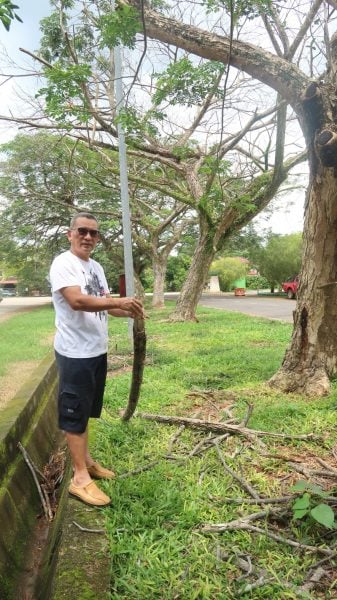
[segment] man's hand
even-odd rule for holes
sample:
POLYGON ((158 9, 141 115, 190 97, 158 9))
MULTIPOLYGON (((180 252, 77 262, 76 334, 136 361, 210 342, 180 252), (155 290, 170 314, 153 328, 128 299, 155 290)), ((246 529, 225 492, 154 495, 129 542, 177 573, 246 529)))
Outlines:
POLYGON ((128 313, 133 318, 137 317, 146 318, 143 306, 140 300, 136 298, 132 297, 125 297, 123 298, 118 299, 119 306, 117 307, 128 313))
POLYGON ((137 317, 146 318, 144 310, 141 301, 133 297, 115 298, 107 294, 106 296, 98 297, 92 295, 82 294, 80 286, 69 286, 71 287, 62 288, 60 291, 73 310, 80 310, 88 312, 95 312, 105 310, 109 311, 109 315, 134 318, 137 317))

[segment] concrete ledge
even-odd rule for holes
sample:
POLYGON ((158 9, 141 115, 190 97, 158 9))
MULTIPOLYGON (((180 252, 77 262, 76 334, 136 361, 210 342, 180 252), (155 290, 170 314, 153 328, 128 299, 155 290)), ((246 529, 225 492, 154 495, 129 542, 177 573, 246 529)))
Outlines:
POLYGON ((31 473, 17 445, 20 441, 37 467, 41 469, 64 442, 63 436, 58 429, 56 403, 58 380, 54 357, 51 353, 39 366, 13 399, 1 412, 0 427, 0 600, 71 600, 85 598, 96 600, 108 600, 110 583, 110 560, 106 535, 82 532, 72 524, 75 519, 88 528, 105 528, 104 511, 87 507, 76 500, 68 500, 68 488, 71 468, 69 463, 62 483, 58 491, 58 510, 52 523, 48 523, 44 517, 39 495, 31 473))
MULTIPOLYGON (((110 584, 111 572, 111 563, 108 540, 105 528, 105 518, 104 509, 91 508, 70 497, 64 515, 62 527, 62 534, 57 562, 53 578, 50 599, 55 600, 109 600, 111 596, 110 584), (74 522, 85 529, 81 531, 74 522), (101 529, 101 533, 91 531, 101 529)), ((46 597, 40 599, 46 600, 46 597)))
MULTIPOLYGON (((42 512, 39 496, 31 474, 17 446, 20 441, 36 465, 41 469, 48 461, 50 456, 60 445, 60 435, 57 425, 56 410, 57 374, 54 357, 51 353, 34 372, 29 380, 12 400, 1 412, 0 439, 0 599, 5 600, 18 600, 16 589, 27 559, 27 554, 38 516, 42 512)), ((51 553, 56 549, 50 548, 51 553)))

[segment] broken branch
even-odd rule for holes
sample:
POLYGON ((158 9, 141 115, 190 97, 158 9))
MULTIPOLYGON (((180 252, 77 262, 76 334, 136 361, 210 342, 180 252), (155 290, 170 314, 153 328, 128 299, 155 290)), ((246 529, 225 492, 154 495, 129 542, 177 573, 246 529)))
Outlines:
POLYGON ((312 433, 295 435, 255 430, 227 423, 213 422, 206 421, 184 417, 171 416, 146 413, 137 413, 138 417, 148 420, 155 421, 171 425, 182 424, 188 427, 218 432, 230 432, 234 434, 242 435, 251 440, 253 438, 257 436, 265 436, 284 439, 311 440, 318 440, 322 438, 312 433))

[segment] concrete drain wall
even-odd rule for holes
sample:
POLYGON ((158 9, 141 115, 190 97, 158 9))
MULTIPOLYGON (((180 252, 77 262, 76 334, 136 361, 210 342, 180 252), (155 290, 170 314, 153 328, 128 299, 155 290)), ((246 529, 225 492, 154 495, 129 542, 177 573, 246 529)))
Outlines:
MULTIPOLYGON (((57 426, 56 410, 57 374, 54 356, 50 353, 7 406, 1 410, 0 427, 0 594, 1 600, 16 600, 20 597, 31 598, 48 598, 44 589, 48 584, 49 573, 59 538, 62 518, 62 507, 65 503, 62 499, 62 490, 60 495, 58 515, 46 531, 45 547, 43 563, 39 569, 38 581, 31 576, 32 595, 26 587, 23 597, 18 590, 27 564, 27 558, 38 517, 42 511, 39 495, 31 473, 17 445, 20 441, 33 461, 40 469, 48 462, 50 455, 59 448, 61 439, 57 426), (41 590, 37 594, 36 586, 41 590)), ((20 378, 20 373, 16 372, 12 376, 20 378)))
MULTIPOLYGON (((58 451, 64 440, 57 427, 56 401, 58 380, 54 355, 50 353, 34 372, 29 380, 7 406, 1 411, 0 420, 0 600, 75 600, 85 597, 89 600, 108 600, 110 596, 110 559, 105 528, 104 510, 89 508, 76 500, 68 499, 68 488, 70 476, 70 460, 68 463, 62 484, 58 490, 58 509, 53 521, 48 523, 44 516, 38 491, 30 471, 18 447, 20 441, 34 463, 41 471, 53 453, 58 451), (81 532, 74 524, 74 520, 89 528, 81 532), (91 532, 94 523, 94 528, 102 528, 100 534, 91 532)), ((13 377, 21 377, 16 372, 13 377)))

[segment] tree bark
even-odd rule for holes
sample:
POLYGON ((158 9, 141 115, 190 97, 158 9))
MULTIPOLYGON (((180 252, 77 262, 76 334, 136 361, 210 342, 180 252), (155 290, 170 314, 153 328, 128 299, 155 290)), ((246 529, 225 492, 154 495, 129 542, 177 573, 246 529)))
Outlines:
POLYGON ((165 279, 167 267, 167 258, 165 255, 164 257, 154 253, 153 258, 153 272, 154 278, 153 291, 152 308, 159 309, 164 307, 164 301, 165 279))
POLYGON ((337 180, 332 168, 321 167, 311 183, 308 193, 305 227, 303 266, 300 276, 300 284, 297 296, 297 307, 295 312, 293 336, 280 369, 270 380, 271 385, 285 391, 303 393, 313 396, 328 394, 330 387, 330 380, 337 372, 337 283, 337 245, 337 201, 337 180))
POLYGON ((330 380, 337 372, 337 280, 337 158, 336 129, 337 123, 336 92, 337 50, 337 37, 335 33, 331 41, 331 68, 325 81, 310 83, 303 94, 298 107, 298 115, 307 142, 309 159, 310 177, 306 200, 304 230, 304 248, 299 290, 297 294, 297 305, 294 317, 294 328, 291 342, 286 352, 281 368, 270 380, 270 385, 284 391, 303 393, 312 396, 326 395, 330 389, 330 380))
POLYGON ((186 320, 196 321, 196 308, 207 279, 210 266, 214 257, 215 251, 213 247, 214 232, 210 231, 208 225, 201 220, 200 233, 198 241, 187 276, 180 294, 174 311, 170 317, 170 321, 188 321, 186 320))

